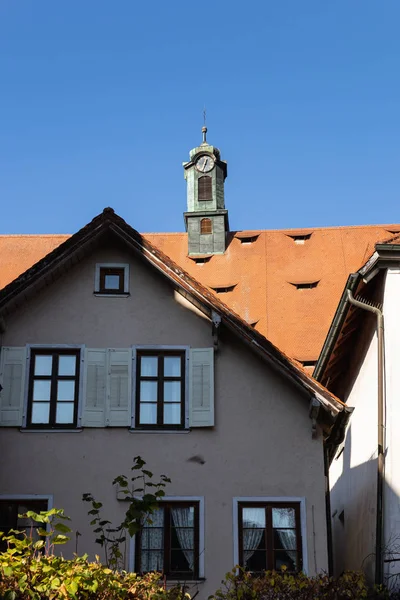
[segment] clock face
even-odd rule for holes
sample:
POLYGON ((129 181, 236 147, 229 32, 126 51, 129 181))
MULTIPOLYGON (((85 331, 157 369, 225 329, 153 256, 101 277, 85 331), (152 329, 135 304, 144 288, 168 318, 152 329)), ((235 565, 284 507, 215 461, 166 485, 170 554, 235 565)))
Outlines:
POLYGON ((207 155, 203 155, 198 158, 195 165, 198 171, 205 173, 211 171, 213 168, 215 163, 213 158, 207 155))

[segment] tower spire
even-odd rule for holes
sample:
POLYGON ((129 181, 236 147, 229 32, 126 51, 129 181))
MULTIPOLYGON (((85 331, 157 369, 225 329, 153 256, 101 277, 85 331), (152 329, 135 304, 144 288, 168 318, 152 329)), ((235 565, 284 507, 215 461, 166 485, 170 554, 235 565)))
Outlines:
POLYGON ((202 143, 205 144, 207 144, 206 136, 207 132, 206 119, 206 109, 204 106, 203 113, 203 125, 202 129, 203 139, 202 143))

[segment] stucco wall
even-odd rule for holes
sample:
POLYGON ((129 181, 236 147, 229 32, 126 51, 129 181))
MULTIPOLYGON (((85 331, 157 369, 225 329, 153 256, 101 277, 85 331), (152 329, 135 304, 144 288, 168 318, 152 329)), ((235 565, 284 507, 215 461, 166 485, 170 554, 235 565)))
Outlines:
POLYGON ((359 570, 363 564, 369 577, 373 577, 373 559, 366 559, 374 551, 375 535, 376 490, 377 409, 377 340, 375 334, 362 362, 358 375, 347 398, 347 404, 355 408, 347 430, 344 450, 339 458, 333 460, 330 471, 331 501, 333 520, 334 554, 335 570, 338 575, 344 568, 359 570), (344 510, 344 526, 339 517, 344 510))
MULTIPOLYGON (((400 349, 399 345, 400 325, 399 305, 400 291, 400 269, 389 269, 386 278, 384 302, 385 338, 386 403, 386 462, 385 477, 386 481, 384 498, 385 516, 384 521, 385 545, 389 550, 398 552, 396 557, 398 560, 400 549, 400 438, 399 434, 400 416, 399 392, 400 386, 400 349)), ((400 572, 399 562, 395 563, 386 563, 386 574, 392 575, 400 572)))
MULTIPOLYGON (((233 498, 239 496, 304 497, 306 501, 307 559, 310 574, 327 568, 322 439, 311 440, 311 423, 308 417, 308 400, 235 339, 226 333, 222 336, 215 364, 216 424, 214 428, 193 430, 188 433, 130 433, 125 429, 86 429, 81 432, 63 433, 20 432, 14 429, 2 429, 0 439, 0 452, 3 459, 0 474, 1 494, 53 494, 55 507, 63 507, 72 520, 73 528, 81 533, 79 551, 99 552, 88 526, 87 507, 81 501, 82 492, 91 492, 104 502, 104 514, 113 520, 122 514, 123 508, 110 483, 116 475, 129 472, 133 455, 143 455, 151 471, 167 474, 172 480, 166 492, 172 496, 205 496, 205 582, 199 584, 200 598, 205 598, 217 588, 224 573, 233 567, 233 498), (203 456, 204 465, 189 461, 195 455, 203 456)), ((109 248, 93 254, 8 319, 3 345, 19 346, 26 343, 55 344, 85 344, 89 347, 128 347, 134 344, 190 345, 194 347, 212 347, 211 324, 177 300, 170 286, 141 262, 119 250, 109 248), (96 262, 130 262, 130 298, 98 298, 93 295, 94 269, 96 262)))

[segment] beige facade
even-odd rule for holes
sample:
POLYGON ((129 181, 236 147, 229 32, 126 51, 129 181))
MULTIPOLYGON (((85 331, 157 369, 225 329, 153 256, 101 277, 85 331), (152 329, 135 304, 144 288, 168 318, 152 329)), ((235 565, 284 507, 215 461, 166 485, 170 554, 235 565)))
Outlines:
MULTIPOLYGON (((194 497, 202 499, 204 531, 199 533, 205 547, 200 549, 204 580, 196 584, 203 599, 216 590, 225 572, 231 569, 237 560, 237 519, 235 498, 295 500, 300 502, 304 569, 311 575, 327 569, 327 547, 322 434, 312 439, 311 422, 308 413, 309 396, 271 368, 230 332, 222 329, 215 358, 215 426, 172 431, 140 431, 126 427, 82 428, 72 431, 30 431, 13 427, 0 430, 0 454, 3 458, 0 473, 0 495, 51 495, 54 507, 63 507, 72 520, 72 529, 80 532, 78 552, 101 553, 88 524, 87 505, 81 501, 82 493, 89 492, 104 503, 104 517, 116 522, 125 509, 111 484, 114 477, 122 473, 129 473, 133 457, 141 454, 154 474, 164 473, 172 479, 166 490, 168 497, 194 497)), ((124 249, 108 246, 94 251, 6 318, 2 346, 19 347, 27 345, 84 345, 88 348, 130 348, 134 346, 182 346, 194 348, 209 348, 213 346, 212 323, 173 289, 167 280, 144 262, 124 249), (97 263, 129 263, 129 297, 101 297, 94 295, 95 269, 97 263)), ((71 554, 75 549, 74 537, 67 548, 71 554)))

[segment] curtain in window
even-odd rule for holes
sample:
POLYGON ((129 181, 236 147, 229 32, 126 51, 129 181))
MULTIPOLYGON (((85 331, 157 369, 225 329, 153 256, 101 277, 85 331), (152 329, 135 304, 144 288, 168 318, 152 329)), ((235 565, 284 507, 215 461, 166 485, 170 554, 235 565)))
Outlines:
POLYGON ((259 525, 266 525, 260 522, 260 513, 266 514, 265 513, 264 509, 256 508, 245 508, 243 512, 244 520, 243 526, 246 528, 243 531, 243 557, 245 565, 249 559, 253 556, 254 552, 258 547, 261 541, 264 531, 265 530, 256 526, 259 525))
POLYGON ((156 509, 150 517, 152 524, 147 524, 143 529, 141 535, 141 568, 142 572, 157 571, 162 571, 164 567, 164 509, 156 509))
POLYGON ((181 507, 179 508, 172 508, 171 510, 173 522, 180 546, 188 563, 190 570, 194 571, 194 547, 193 543, 194 527, 194 512, 192 507, 181 507))
POLYGON ((282 547, 288 556, 293 562, 296 567, 297 565, 297 550, 296 552, 297 544, 296 533, 295 512, 293 508, 272 508, 272 514, 273 528, 277 535, 282 547))

